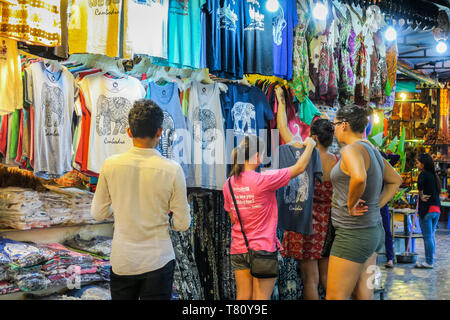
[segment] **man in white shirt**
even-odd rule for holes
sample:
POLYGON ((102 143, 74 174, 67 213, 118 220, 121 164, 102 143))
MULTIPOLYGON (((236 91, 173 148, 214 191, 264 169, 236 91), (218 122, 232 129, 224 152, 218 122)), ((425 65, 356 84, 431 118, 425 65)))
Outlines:
POLYGON ((175 256, 169 232, 169 224, 174 231, 186 231, 191 223, 190 210, 187 200, 185 177, 180 165, 173 161, 165 158, 155 149, 162 133, 163 111, 152 100, 140 100, 135 102, 128 116, 129 123, 128 134, 133 140, 133 147, 126 153, 109 157, 103 164, 92 205, 91 214, 98 221, 111 217, 114 211, 115 227, 112 246, 111 259, 112 268, 110 285, 112 299, 126 300, 131 299, 170 299, 172 290, 175 256), (169 221, 169 212, 172 212, 171 223, 169 221))

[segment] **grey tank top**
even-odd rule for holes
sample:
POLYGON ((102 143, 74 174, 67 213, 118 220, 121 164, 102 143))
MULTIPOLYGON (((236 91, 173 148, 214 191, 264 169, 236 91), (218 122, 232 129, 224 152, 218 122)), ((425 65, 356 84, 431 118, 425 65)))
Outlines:
POLYGON ((331 172, 331 179, 333 186, 332 208, 331 213, 333 226, 338 228, 351 229, 369 228, 378 225, 381 221, 379 202, 380 195, 383 187, 383 181, 384 165, 383 158, 380 153, 366 142, 360 141, 358 143, 365 147, 370 158, 370 165, 367 171, 367 176, 366 187, 361 199, 366 201, 369 210, 361 216, 351 216, 348 211, 347 204, 349 190, 350 176, 344 173, 340 167, 342 159, 335 165, 331 172))

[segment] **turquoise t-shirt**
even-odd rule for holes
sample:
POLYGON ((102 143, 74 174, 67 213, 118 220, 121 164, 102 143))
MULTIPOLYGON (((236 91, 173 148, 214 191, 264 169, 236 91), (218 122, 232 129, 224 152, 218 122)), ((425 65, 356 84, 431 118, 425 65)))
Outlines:
POLYGON ((170 66, 181 68, 192 68, 196 69, 201 68, 202 38, 201 10, 206 0, 170 0, 169 4, 168 25, 168 55, 167 60, 159 58, 153 58, 152 62, 159 65, 170 66))

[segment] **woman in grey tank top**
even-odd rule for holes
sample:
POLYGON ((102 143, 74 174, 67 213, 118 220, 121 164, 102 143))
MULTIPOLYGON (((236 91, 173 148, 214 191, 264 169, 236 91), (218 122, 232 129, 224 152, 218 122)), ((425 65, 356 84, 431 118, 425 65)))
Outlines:
POLYGON ((400 176, 373 146, 369 141, 363 139, 363 134, 368 123, 368 116, 371 112, 370 108, 366 110, 356 106, 347 106, 339 110, 334 121, 336 138, 340 144, 345 145, 341 152, 341 159, 330 173, 333 186, 333 194, 331 215, 333 225, 336 229, 336 234, 331 251, 329 263, 327 289, 327 300, 362 299, 373 299, 373 282, 376 265, 376 252, 380 250, 384 242, 384 231, 381 220, 380 210, 395 194, 402 181, 400 176))

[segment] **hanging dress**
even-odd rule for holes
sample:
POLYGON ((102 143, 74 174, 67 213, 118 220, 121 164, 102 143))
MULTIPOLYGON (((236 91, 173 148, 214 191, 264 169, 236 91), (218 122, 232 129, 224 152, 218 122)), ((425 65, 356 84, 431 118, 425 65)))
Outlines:
POLYGON ((308 17, 307 13, 298 2, 297 4, 298 24, 294 31, 293 67, 293 77, 289 84, 294 91, 298 101, 302 102, 308 95, 309 89, 309 67, 308 46, 306 38, 306 31, 309 23, 310 17, 308 17))
POLYGON ((354 102, 355 76, 353 71, 355 62, 354 59, 355 45, 356 35, 351 22, 351 17, 347 11, 347 18, 341 17, 340 22, 340 37, 337 50, 339 74, 340 74, 339 83, 339 103, 342 105, 350 104, 354 102))

